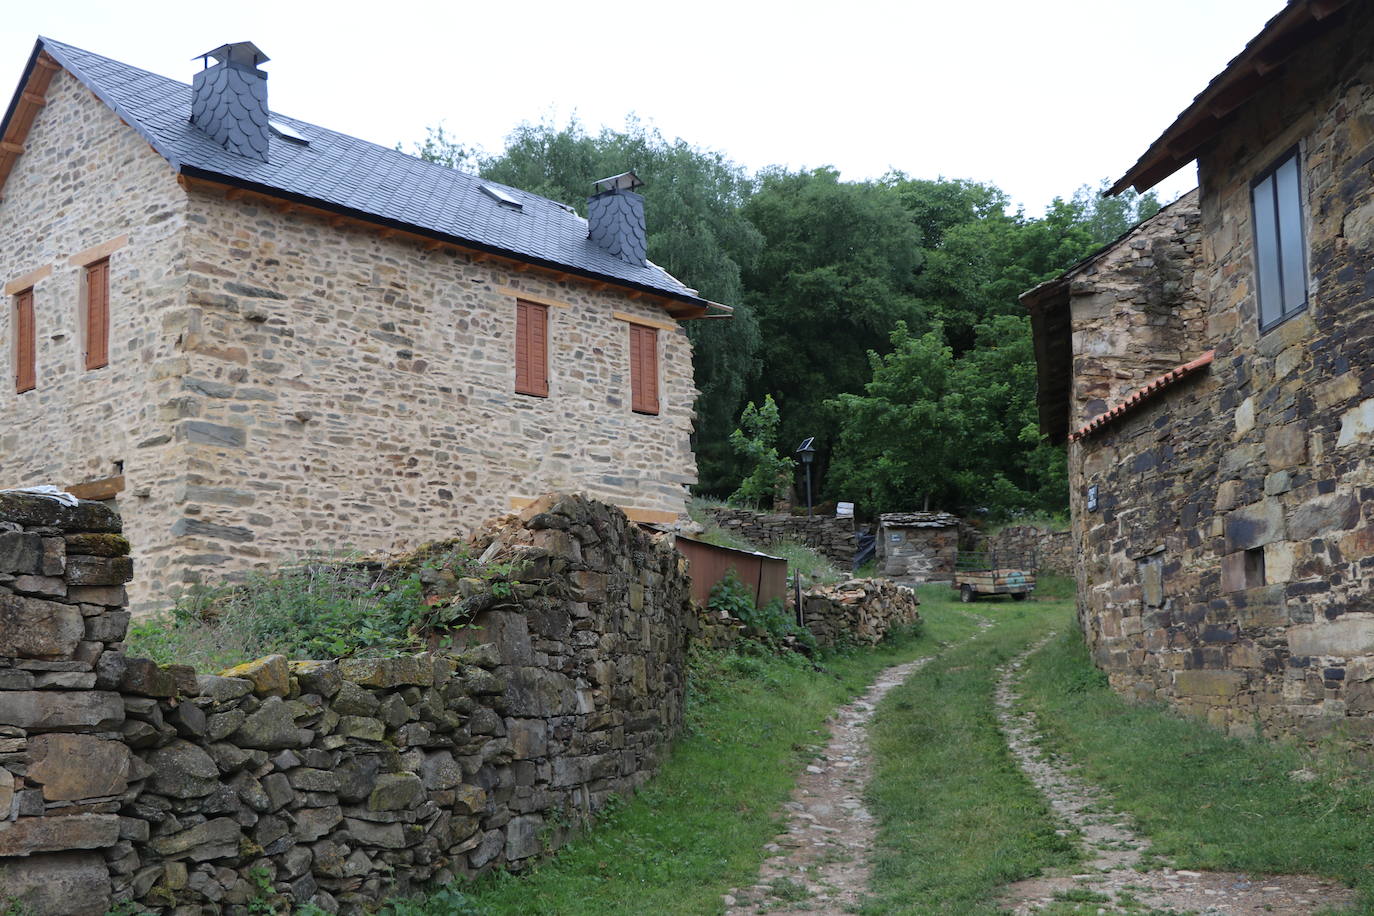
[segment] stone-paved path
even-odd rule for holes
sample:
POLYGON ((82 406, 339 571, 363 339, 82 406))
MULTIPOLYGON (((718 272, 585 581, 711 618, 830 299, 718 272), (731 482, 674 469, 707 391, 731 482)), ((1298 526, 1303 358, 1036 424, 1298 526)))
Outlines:
MULTIPOLYGON (((769 854, 754 885, 734 890, 724 898, 726 916, 758 913, 836 916, 854 912, 868 888, 870 869, 867 861, 876 833, 876 824, 863 804, 863 793, 872 771, 865 730, 879 702, 892 689, 899 685, 935 657, 929 656, 883 670, 864 695, 836 711, 830 721, 831 739, 806 768, 785 808, 788 813, 785 832, 765 848, 769 854)), ((990 619, 969 613, 980 624, 975 639, 993 623, 990 619)))
POLYGON ((1098 914, 1136 913, 1149 909, 1214 916, 1300 916, 1354 903, 1355 892, 1328 880, 1304 876, 1259 876, 1230 872, 1199 872, 1166 868, 1142 873, 1134 868, 1151 843, 1133 829, 1126 816, 1112 808, 1108 795, 1077 777, 1066 762, 1043 751, 1037 744, 1038 733, 1034 714, 1016 708, 1019 697, 1015 689, 1026 658, 1048 642, 1052 633, 1004 666, 995 697, 997 715, 1011 751, 1028 777, 1044 794, 1068 827, 1062 834, 1080 833, 1092 857, 1076 874, 1026 880, 1006 887, 1001 905, 1019 916, 1036 913, 1064 894, 1075 891, 1096 893, 1103 898, 1092 911, 1098 914))

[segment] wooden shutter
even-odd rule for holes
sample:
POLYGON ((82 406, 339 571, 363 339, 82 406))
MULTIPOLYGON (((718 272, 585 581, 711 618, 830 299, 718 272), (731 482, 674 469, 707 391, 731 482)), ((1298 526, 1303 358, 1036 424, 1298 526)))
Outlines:
POLYGON ((657 332, 655 328, 630 323, 630 345, 632 408, 635 412, 655 415, 659 414, 657 332))
POLYGON ((85 330, 86 352, 85 368, 89 370, 101 368, 108 365, 109 345, 109 260, 105 259, 86 266, 86 325, 85 330))
POLYGON ((15 298, 14 326, 15 342, 15 376, 16 392, 21 393, 34 389, 36 385, 36 337, 33 290, 29 289, 19 293, 15 298))
POLYGON ((515 389, 517 393, 547 397, 549 392, 548 383, 547 328, 548 310, 546 306, 517 300, 516 359, 516 380, 515 389))

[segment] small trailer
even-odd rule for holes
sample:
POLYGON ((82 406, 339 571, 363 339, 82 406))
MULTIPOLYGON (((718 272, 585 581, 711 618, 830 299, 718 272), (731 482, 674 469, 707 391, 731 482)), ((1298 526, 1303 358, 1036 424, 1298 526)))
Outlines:
POLYGON ((960 600, 965 603, 974 602, 979 596, 1006 594, 1016 601, 1023 601, 1035 589, 1037 564, 1034 555, 1002 556, 994 552, 961 552, 957 555, 953 587, 959 591, 960 600))

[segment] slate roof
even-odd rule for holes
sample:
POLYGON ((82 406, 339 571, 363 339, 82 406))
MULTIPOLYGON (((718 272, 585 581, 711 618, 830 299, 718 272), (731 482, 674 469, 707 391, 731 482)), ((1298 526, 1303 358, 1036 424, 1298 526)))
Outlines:
POLYGON ((190 123, 191 86, 51 39, 40 37, 0 131, 3 137, 40 52, 46 51, 150 143, 178 172, 321 205, 328 209, 462 243, 483 250, 627 285, 705 307, 709 303, 651 261, 642 266, 621 260, 589 240, 587 222, 558 202, 483 179, 275 112, 271 116, 309 139, 308 146, 271 135, 267 163, 229 152, 190 123), (480 189, 485 182, 501 189, 522 204, 520 210, 504 205, 480 189))
POLYGON ((949 513, 936 511, 921 511, 919 512, 893 513, 880 514, 879 519, 880 523, 883 527, 896 528, 938 528, 953 527, 959 524, 959 518, 949 513))

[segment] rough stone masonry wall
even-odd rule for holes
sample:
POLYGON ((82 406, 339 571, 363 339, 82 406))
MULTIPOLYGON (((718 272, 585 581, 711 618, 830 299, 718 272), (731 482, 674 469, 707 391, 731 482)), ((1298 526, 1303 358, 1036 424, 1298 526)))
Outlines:
POLYGON ((123 474, 128 482, 119 506, 145 567, 170 538, 171 519, 185 472, 180 443, 171 435, 181 374, 173 327, 179 319, 184 287, 186 200, 169 166, 142 139, 68 73, 57 72, 0 200, 0 281, 10 285, 31 276, 35 310, 37 388, 22 394, 15 393, 13 307, 7 294, 0 309, 0 488, 45 484, 66 486, 123 474), (74 255, 124 239, 110 254, 110 365, 96 370, 85 370, 81 310, 83 267, 70 261, 74 255))
POLYGON ((1141 698, 1166 700, 1237 734, 1290 734, 1313 740, 1333 735, 1367 744, 1374 742, 1374 367, 1374 309, 1369 278, 1374 262, 1374 194, 1368 164, 1374 157, 1374 10, 1349 7, 1350 21, 1286 62, 1283 76, 1234 115, 1231 130, 1201 155, 1203 251, 1198 278, 1208 310, 1191 349, 1216 348, 1216 360, 1203 376, 1182 382, 1131 416, 1070 447, 1071 490, 1079 552, 1080 613, 1095 657, 1118 689, 1141 698), (1309 309, 1263 335, 1259 334, 1251 259, 1250 180, 1296 143, 1302 145, 1309 270, 1309 309), (1088 513, 1084 501, 1087 486, 1099 486, 1099 510, 1088 513))
MULTIPOLYGON (((35 281, 38 389, 17 396, 12 382, 0 387, 0 487, 40 484, 68 485, 122 475, 126 485, 117 502, 141 572, 129 589, 134 611, 150 610, 184 584, 275 564, 318 549, 393 550, 472 528, 524 500, 552 490, 587 492, 665 523, 680 515, 697 471, 689 440, 695 396, 689 340, 662 309, 622 293, 542 276, 380 232, 180 187, 169 164, 72 76, 58 71, 0 200, 0 283, 48 270, 35 281), (128 237, 110 256, 110 366, 85 371, 79 307, 82 270, 71 256, 128 237), (550 397, 514 394, 515 299, 511 289, 563 303, 549 309, 550 397), (629 407, 629 326, 615 312, 660 324, 660 415, 636 415, 629 407)), ((12 306, 0 307, 0 378, 13 379, 12 306)))
POLYGON ((813 548, 844 570, 852 565, 856 551, 854 519, 828 516, 801 516, 777 513, 765 513, 748 509, 712 505, 704 510, 725 530, 755 544, 770 545, 785 541, 794 541, 813 548))
POLYGON ((816 638, 818 645, 827 646, 848 643, 863 645, 877 645, 895 628, 919 623, 918 599, 914 590, 886 579, 851 579, 834 585, 812 587, 802 593, 803 622, 816 638))
POLYGON ((1002 528, 986 539, 985 548, 999 557, 1013 558, 1024 557, 1036 557, 1041 571, 1062 575, 1074 575, 1076 565, 1073 535, 1070 530, 1058 531, 1031 525, 1010 525, 1002 528))
POLYGON ((176 430, 187 441, 188 465, 173 526, 179 540, 146 569, 153 588, 206 578, 319 549, 399 550, 468 529, 546 491, 584 492, 652 521, 671 522, 685 512, 686 486, 697 479, 690 438, 695 397, 690 341, 661 308, 621 293, 517 271, 508 265, 371 231, 220 195, 191 194, 185 364, 176 430), (549 397, 515 393, 516 291, 564 304, 548 308, 549 397), (634 414, 630 402, 629 325, 615 311, 658 323, 660 414, 634 414))
POLYGON ((253 902, 285 906, 310 900, 330 911, 358 912, 387 893, 500 865, 517 870, 562 841, 613 796, 645 782, 681 724, 687 639, 695 624, 684 563, 675 550, 628 522, 616 509, 574 497, 545 501, 479 536, 475 547, 522 569, 510 597, 482 599, 464 649, 402 658, 291 662, 274 655, 215 677, 128 658, 117 650, 127 619, 119 586, 75 584, 128 578, 128 558, 91 556, 122 551, 117 518, 94 503, 63 511, 50 501, 4 497, 2 517, 23 522, 23 532, 0 536, 3 569, 39 570, 0 578, 0 729, 4 821, 0 821, 0 896, 15 896, 35 914, 103 913, 111 900, 131 899, 151 911, 246 913, 253 902), (31 590, 40 578, 66 586, 67 604, 8 594, 31 590), (40 575, 59 566, 66 545, 65 578, 40 575))
POLYGON ((945 527, 880 527, 877 546, 878 568, 882 575, 902 579, 912 583, 937 582, 948 582, 953 580, 959 542, 959 525, 953 524, 945 527))

